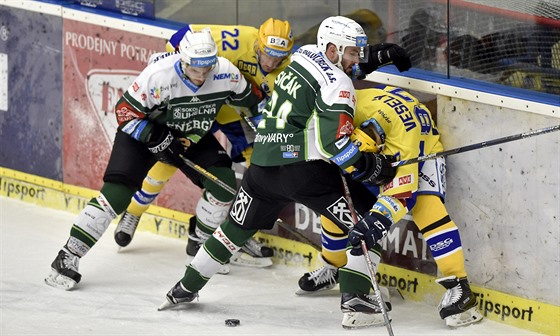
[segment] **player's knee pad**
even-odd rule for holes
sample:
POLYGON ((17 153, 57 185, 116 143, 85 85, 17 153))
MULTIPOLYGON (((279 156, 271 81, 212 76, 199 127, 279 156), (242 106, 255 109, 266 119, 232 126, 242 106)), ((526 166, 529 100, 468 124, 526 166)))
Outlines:
MULTIPOLYGON (((225 189, 209 179, 204 179, 203 184, 204 189, 208 191, 218 200, 225 202, 231 202, 235 196, 225 189)), ((235 172, 231 168, 227 167, 211 167, 207 170, 230 187, 237 190, 237 185, 236 181, 235 172)))
POLYGON ((340 267, 346 264, 346 247, 348 239, 348 234, 343 232, 336 224, 324 216, 321 216, 322 253, 323 258, 330 264, 335 266, 340 267))
POLYGON ((232 201, 223 202, 219 200, 211 193, 207 190, 204 190, 202 196, 197 203, 196 210, 197 223, 196 228, 196 235, 205 241, 223 221, 224 222, 228 214, 228 211, 231 205, 232 201))
POLYGON ((93 198, 78 216, 75 224, 73 225, 67 245, 70 250, 80 256, 85 255, 94 244, 99 240, 106 230, 113 219, 117 217, 117 213, 113 209, 104 196, 101 193, 97 198, 93 198))

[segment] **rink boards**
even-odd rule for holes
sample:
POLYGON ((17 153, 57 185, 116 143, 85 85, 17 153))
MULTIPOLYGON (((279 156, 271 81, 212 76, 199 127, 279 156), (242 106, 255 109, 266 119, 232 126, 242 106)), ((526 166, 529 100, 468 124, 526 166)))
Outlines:
MULTIPOLYGON (((68 185, 60 182, 0 167, 0 195, 38 205, 77 214, 83 209, 89 199, 97 195, 96 191, 85 188, 68 185)), ((473 285, 473 289, 478 298, 478 308, 486 318, 524 329, 551 335, 559 330, 560 307, 522 298, 505 293, 473 285)), ((443 293, 443 288, 435 282, 436 277, 392 266, 381 264, 377 274, 377 280, 380 285, 396 290, 407 300, 423 301, 434 306, 434 310, 443 293)), ((317 251, 311 246, 303 243, 269 234, 258 233, 258 238, 264 241, 275 250, 274 263, 305 268, 311 270, 318 266, 317 251)), ((188 220, 191 215, 155 206, 151 206, 141 220, 138 230, 187 241, 188 220)))

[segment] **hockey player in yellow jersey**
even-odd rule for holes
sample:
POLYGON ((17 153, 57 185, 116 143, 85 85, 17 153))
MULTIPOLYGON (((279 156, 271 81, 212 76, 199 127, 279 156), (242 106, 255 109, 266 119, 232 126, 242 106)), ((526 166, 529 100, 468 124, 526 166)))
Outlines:
MULTIPOLYGON (((172 35, 166 46, 167 52, 174 52, 187 30, 209 27, 218 47, 218 55, 226 58, 237 66, 246 79, 260 89, 264 97, 268 97, 272 91, 276 76, 288 65, 293 45, 293 38, 289 22, 270 18, 258 28, 247 26, 212 25, 194 24, 185 26, 172 35)), ((143 183, 141 190, 137 191, 125 213, 123 214, 115 232, 115 240, 119 246, 127 246, 131 241, 141 216, 158 195, 166 183, 176 171, 177 167, 158 162, 149 172, 143 183)), ((224 105, 220 110, 212 127, 213 133, 219 130, 226 135, 230 146, 229 154, 234 162, 249 162, 254 138, 253 124, 258 125, 260 116, 252 118, 243 118, 239 115, 246 115, 242 108, 224 105)), ((215 217, 225 215, 231 203, 231 195, 224 196, 220 199, 204 190, 201 198, 196 207, 196 215, 191 218, 189 225, 189 237, 187 245, 187 255, 193 256, 201 245, 217 227, 215 217)), ((242 253, 246 253, 253 258, 234 256, 230 262, 259 267, 271 265, 272 249, 261 244, 256 239, 250 239, 242 249, 242 253)), ((227 268, 221 271, 227 274, 227 268)))
MULTIPOLYGON (((470 324, 482 320, 482 315, 476 310, 476 299, 470 288, 465 267, 463 251, 458 228, 449 215, 443 203, 445 192, 445 158, 439 158, 419 163, 399 166, 395 178, 390 182, 379 187, 369 186, 378 199, 371 211, 390 219, 393 224, 397 222, 410 210, 415 223, 429 246, 442 277, 436 281, 447 289, 438 307, 441 318, 445 320, 447 325, 453 327, 470 324)), ((378 88, 357 90, 357 103, 354 121, 355 129, 352 140, 360 146, 361 151, 381 152, 398 160, 403 160, 443 151, 439 133, 428 109, 409 93, 399 88, 388 86, 378 88)), ((321 258, 324 266, 319 269, 305 274, 299 280, 300 288, 297 293, 303 295, 335 287, 339 279, 346 276, 348 272, 344 266, 347 261, 346 253, 359 253, 359 248, 347 249, 348 235, 344 234, 340 228, 324 217, 321 217, 322 229, 322 247, 321 258)), ((363 228, 354 238, 361 235, 368 241, 368 228, 363 228)), ((347 292, 347 282, 340 280, 341 292, 347 292)), ((373 264, 377 265, 380 259, 381 249, 378 244, 379 254, 373 264)), ((353 316, 344 316, 351 320, 353 316)), ((352 231, 349 238, 352 242, 352 231)), ((370 241, 369 245, 376 242, 370 241)))

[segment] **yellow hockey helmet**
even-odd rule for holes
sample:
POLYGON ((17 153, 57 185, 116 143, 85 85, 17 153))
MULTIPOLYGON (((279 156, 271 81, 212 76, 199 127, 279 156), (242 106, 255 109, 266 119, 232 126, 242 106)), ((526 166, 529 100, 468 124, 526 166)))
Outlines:
POLYGON ((283 21, 271 18, 268 18, 260 27, 258 31, 257 45, 259 50, 272 57, 285 57, 289 55, 293 46, 293 37, 290 24, 288 21, 283 21))

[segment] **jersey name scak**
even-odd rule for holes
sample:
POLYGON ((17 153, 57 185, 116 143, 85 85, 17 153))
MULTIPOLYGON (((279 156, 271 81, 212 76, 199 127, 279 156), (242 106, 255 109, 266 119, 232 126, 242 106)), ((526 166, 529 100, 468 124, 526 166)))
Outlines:
POLYGON ((252 158, 253 163, 263 166, 281 165, 309 160, 333 161, 344 169, 354 163, 359 156, 359 152, 349 138, 353 130, 352 120, 355 106, 355 93, 351 79, 324 56, 315 45, 307 45, 300 48, 292 57, 292 61, 288 67, 277 76, 271 98, 263 114, 265 117, 259 125, 252 158))

